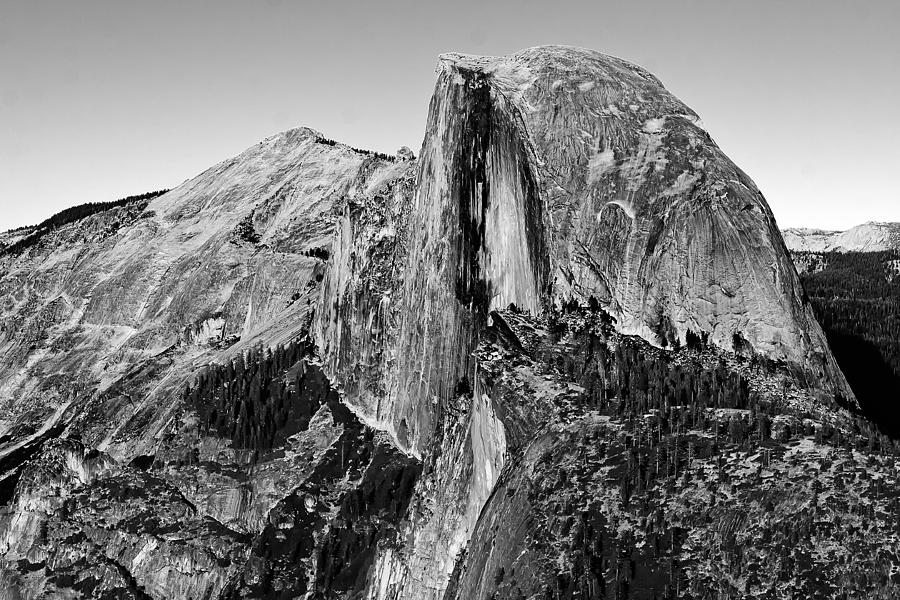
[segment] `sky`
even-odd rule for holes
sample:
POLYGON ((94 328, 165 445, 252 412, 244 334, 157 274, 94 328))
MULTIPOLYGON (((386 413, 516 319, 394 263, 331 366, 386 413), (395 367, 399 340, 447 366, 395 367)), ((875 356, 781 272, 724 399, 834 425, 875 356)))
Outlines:
POLYGON ((87 202, 105 201, 176 185, 276 132, 305 124, 349 145, 392 153, 404 144, 419 152, 438 54, 449 51, 499 55, 542 44, 567 44, 595 49, 641 64, 660 78, 667 88, 698 113, 715 141, 760 186, 780 225, 844 229, 869 220, 900 221, 897 172, 900 167, 900 4, 897 0, 733 1, 729 0, 601 1, 451 1, 131 0, 0 0, 0 230, 35 223, 66 207, 87 202))

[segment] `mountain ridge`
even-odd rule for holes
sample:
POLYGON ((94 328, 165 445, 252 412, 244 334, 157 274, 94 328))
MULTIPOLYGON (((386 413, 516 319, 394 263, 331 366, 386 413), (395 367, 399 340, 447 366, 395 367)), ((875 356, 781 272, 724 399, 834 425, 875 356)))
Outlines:
POLYGON ((782 231, 785 241, 789 250, 797 252, 826 252, 830 251, 847 252, 873 252, 900 249, 900 222, 886 222, 870 221, 845 230, 825 230, 810 228, 787 228, 782 231))

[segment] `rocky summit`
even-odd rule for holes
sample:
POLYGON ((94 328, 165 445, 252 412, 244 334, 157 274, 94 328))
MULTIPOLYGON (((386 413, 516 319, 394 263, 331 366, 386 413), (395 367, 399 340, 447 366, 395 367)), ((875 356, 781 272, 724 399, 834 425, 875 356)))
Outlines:
POLYGON ((772 213, 753 182, 720 151, 695 115, 645 69, 591 50, 552 45, 503 57, 441 55, 420 157, 403 148, 395 157, 352 148, 305 127, 273 136, 162 195, 149 194, 49 227, 6 233, 0 244, 0 598, 341 598, 398 599, 667 598, 894 598, 900 593, 898 445, 867 421, 834 358, 804 292, 772 213))

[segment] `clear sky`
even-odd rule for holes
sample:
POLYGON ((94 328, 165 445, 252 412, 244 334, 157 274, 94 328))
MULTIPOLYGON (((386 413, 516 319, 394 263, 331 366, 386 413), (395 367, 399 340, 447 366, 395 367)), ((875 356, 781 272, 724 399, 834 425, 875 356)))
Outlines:
POLYGON ((0 229, 34 223, 67 206, 92 201, 105 201, 177 184, 273 133, 304 124, 351 145, 390 152, 405 144, 419 152, 438 53, 450 51, 500 55, 543 43, 591 47, 644 65, 699 114, 715 140, 760 186, 781 225, 844 228, 869 220, 900 220, 900 195, 897 184, 900 161, 900 0, 795 1, 661 0, 657 2, 545 1, 429 1, 153 0, 0 0, 0 229))

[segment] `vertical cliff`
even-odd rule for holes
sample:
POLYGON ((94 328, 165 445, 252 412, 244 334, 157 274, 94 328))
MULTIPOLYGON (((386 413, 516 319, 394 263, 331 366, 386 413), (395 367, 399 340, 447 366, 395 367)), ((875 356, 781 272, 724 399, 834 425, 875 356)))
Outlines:
POLYGON ((618 332, 639 335, 656 346, 673 347, 701 338, 728 352, 786 362, 804 387, 852 401, 852 397, 816 323, 768 207, 752 181, 729 161, 700 126, 698 117, 641 67, 599 53, 575 48, 544 47, 501 58, 449 54, 441 57, 413 194, 398 195, 392 209, 357 208, 345 215, 323 290, 320 343, 332 376, 343 383, 347 401, 372 423, 391 432, 397 444, 426 463, 409 513, 410 543, 380 552, 370 589, 373 598, 440 597, 459 553, 466 547, 477 517, 508 460, 553 412, 531 404, 530 412, 496 404, 478 357, 484 334, 500 326, 491 311, 511 306, 536 316, 574 302, 584 305, 596 301, 616 318, 618 332))
POLYGON ((538 313, 544 301, 548 275, 542 209, 529 148, 521 136, 521 124, 484 75, 476 71, 441 68, 429 113, 427 134, 420 159, 418 185, 412 214, 409 265, 403 292, 402 317, 399 326, 397 376, 389 395, 394 417, 411 446, 421 453, 430 439, 435 411, 430 406, 444 403, 463 380, 474 381, 475 367, 471 357, 479 330, 485 326, 489 309, 514 303, 538 313))
MULTIPOLYGON (((446 55, 440 60, 413 200, 400 209, 409 222, 392 229, 404 229, 405 243, 391 255, 394 284, 377 302, 394 310, 396 331, 388 344, 395 360, 383 368, 383 398, 359 400, 364 411, 393 431, 399 443, 419 456, 428 445, 438 409, 463 379, 474 380, 472 350, 490 309, 513 305, 536 314, 548 305, 595 299, 618 320, 619 329, 663 346, 684 344, 690 331, 727 350, 752 353, 793 363, 809 383, 853 399, 807 303, 771 212, 754 184, 714 144, 693 113, 644 70, 619 59, 577 48, 544 47, 501 58, 446 55)), ((362 267, 341 263, 332 265, 333 279, 357 277, 362 267)), ((348 230, 338 242, 338 249, 361 243, 348 230)), ((343 297, 343 282, 325 289, 343 297)), ((344 334, 333 331, 328 336, 336 346, 344 334)))
POLYGON ((517 135, 530 152, 528 172, 536 183, 543 231, 551 272, 552 291, 544 299, 558 303, 573 299, 583 303, 593 296, 618 319, 620 330, 635 333, 657 344, 685 343, 687 331, 707 335, 712 342, 728 350, 743 346, 766 356, 792 361, 808 374, 810 382, 823 381, 825 388, 850 396, 813 317, 768 206, 753 182, 720 151, 700 124, 696 115, 667 91, 657 79, 638 66, 593 51, 564 47, 541 47, 498 59, 449 54, 442 64, 453 73, 477 73, 499 99, 494 105, 519 127, 517 135))

